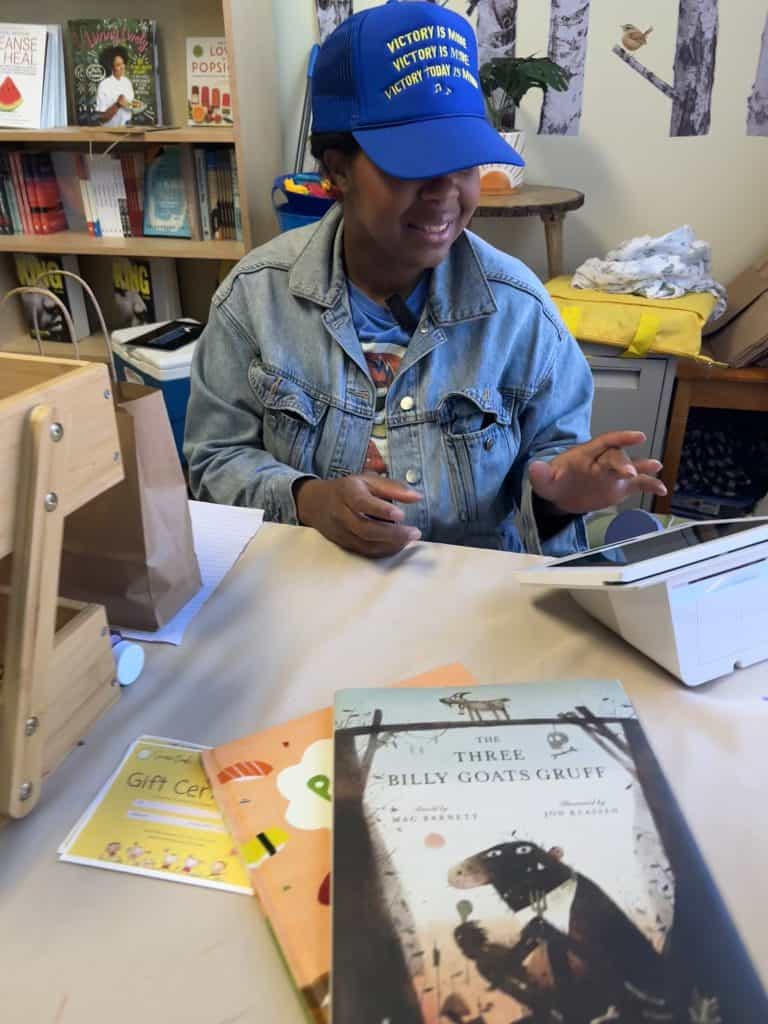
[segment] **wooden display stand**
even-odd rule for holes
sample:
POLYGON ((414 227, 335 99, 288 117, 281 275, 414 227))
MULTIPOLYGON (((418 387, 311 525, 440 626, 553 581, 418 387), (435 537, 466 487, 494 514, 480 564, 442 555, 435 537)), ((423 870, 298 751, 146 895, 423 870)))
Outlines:
POLYGON ((42 782, 119 695, 104 608, 57 599, 64 517, 124 478, 109 378, 105 366, 55 359, 0 353, 0 477, 4 483, 0 497, 0 559, 10 563, 10 585, 0 595, 0 816, 23 817, 37 804, 42 782))

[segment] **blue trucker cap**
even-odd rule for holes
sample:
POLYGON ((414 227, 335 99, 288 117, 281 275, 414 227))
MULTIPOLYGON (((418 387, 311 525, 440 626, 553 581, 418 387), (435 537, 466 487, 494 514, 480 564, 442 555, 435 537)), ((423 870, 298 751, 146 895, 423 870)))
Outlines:
POLYGON ((523 158, 500 137, 487 118, 478 72, 477 44, 472 27, 465 18, 437 4, 416 0, 391 0, 353 15, 341 24, 322 44, 312 74, 312 129, 314 133, 350 132, 371 161, 387 174, 404 179, 431 178, 480 164, 501 163, 523 166, 523 158))

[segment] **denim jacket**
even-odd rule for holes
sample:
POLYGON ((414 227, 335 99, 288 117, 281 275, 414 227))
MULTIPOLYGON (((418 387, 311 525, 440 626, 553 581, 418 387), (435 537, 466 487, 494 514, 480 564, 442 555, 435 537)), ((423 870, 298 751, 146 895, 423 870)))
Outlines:
MULTIPOLYGON (((585 547, 584 526, 578 516, 542 544, 537 529, 526 468, 532 459, 545 459, 588 438, 593 379, 580 349, 566 331, 540 283, 524 265, 465 230, 432 275, 427 303, 385 401, 392 478, 410 483, 424 494, 421 502, 404 506, 405 522, 419 528, 425 540, 560 555, 585 547)), ((292 484, 306 475, 328 479, 362 472, 374 420, 375 390, 352 320, 342 259, 342 210, 334 207, 318 225, 295 229, 250 252, 232 271, 213 296, 209 322, 199 340, 193 363, 185 442, 191 488, 196 497, 221 503, 264 508, 266 520, 297 524, 292 484)))

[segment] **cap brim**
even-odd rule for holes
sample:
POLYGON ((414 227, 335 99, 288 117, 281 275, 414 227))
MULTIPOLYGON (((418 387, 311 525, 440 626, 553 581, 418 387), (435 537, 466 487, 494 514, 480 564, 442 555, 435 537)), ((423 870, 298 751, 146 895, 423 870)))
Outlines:
POLYGON ((389 175, 404 179, 423 179, 432 178, 481 164, 500 163, 524 167, 524 159, 506 143, 486 119, 478 116, 466 115, 444 117, 411 123, 395 124, 375 128, 355 130, 352 134, 365 153, 374 164, 389 175))

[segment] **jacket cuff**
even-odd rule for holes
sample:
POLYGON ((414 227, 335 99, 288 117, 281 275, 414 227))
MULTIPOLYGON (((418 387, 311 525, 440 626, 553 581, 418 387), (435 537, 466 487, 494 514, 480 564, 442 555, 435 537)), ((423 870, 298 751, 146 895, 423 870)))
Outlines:
POLYGON ((519 527, 525 550, 528 554, 545 555, 553 557, 562 557, 587 549, 586 530, 583 517, 579 515, 551 515, 546 512, 546 505, 534 493, 526 472, 524 480, 519 517, 519 527))
POLYGON ((301 479, 316 479, 314 475, 285 467, 285 471, 273 474, 265 487, 264 510, 264 520, 291 525, 300 525, 294 495, 294 484, 301 479))

